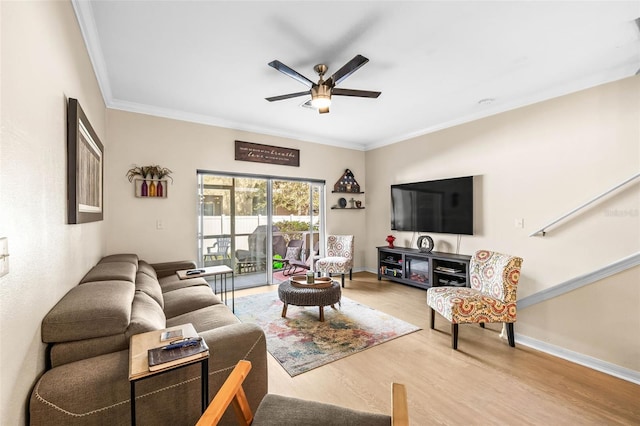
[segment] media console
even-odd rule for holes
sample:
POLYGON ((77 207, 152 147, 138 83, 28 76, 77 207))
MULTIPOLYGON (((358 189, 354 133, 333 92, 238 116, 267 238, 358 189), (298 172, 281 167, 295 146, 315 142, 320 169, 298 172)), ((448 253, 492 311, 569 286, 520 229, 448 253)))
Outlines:
POLYGON ((378 281, 383 277, 393 281, 425 289, 435 286, 449 286, 470 287, 469 268, 471 256, 439 252, 421 252, 417 249, 397 247, 393 248, 383 246, 377 247, 378 253, 378 281))

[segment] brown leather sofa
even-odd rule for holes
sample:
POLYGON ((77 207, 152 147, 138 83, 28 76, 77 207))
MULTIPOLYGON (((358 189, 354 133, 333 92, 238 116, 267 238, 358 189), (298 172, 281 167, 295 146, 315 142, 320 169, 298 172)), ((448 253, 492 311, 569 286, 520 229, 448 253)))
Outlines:
MULTIPOLYGON (((34 386, 30 401, 30 425, 131 425, 130 411, 129 354, 128 348, 131 335, 191 322, 210 348, 209 373, 209 394, 212 398, 240 359, 250 360, 254 367, 246 387, 247 397, 254 410, 267 392, 267 363, 265 335, 257 325, 241 323, 202 278, 178 279, 175 270, 195 268, 194 262, 186 261, 151 264, 139 259, 134 253, 106 256, 86 274, 79 284, 68 292, 51 310, 42 322, 42 341, 49 344, 48 368, 34 386)), ((200 415, 200 365, 197 364, 163 373, 141 381, 136 386, 136 414, 138 425, 194 425, 200 415)), ((223 424, 235 424, 235 417, 231 414, 223 419, 223 424)))

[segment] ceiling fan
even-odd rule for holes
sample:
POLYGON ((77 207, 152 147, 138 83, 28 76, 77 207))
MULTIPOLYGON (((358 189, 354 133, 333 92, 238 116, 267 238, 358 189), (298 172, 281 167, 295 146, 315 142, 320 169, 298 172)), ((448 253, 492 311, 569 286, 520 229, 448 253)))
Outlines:
POLYGON ((304 104, 317 108, 320 114, 328 113, 332 96, 347 96, 369 98, 377 98, 382 92, 336 88, 335 86, 341 82, 369 61, 368 59, 361 55, 357 55, 327 79, 324 81, 324 75, 329 68, 324 64, 319 64, 314 67, 315 72, 319 74, 319 82, 315 83, 306 77, 281 62, 277 60, 272 61, 268 65, 310 88, 306 91, 293 93, 266 98, 268 102, 278 101, 311 94, 311 100, 304 104))

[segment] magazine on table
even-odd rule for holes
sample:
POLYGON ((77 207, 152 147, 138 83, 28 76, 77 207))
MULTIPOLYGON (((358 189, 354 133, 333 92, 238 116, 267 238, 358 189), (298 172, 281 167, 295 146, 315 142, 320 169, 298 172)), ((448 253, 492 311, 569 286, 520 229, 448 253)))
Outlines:
POLYGON ((209 349, 204 340, 200 337, 192 337, 174 341, 166 345, 148 350, 148 362, 150 371, 156 371, 203 358, 209 355, 209 349))

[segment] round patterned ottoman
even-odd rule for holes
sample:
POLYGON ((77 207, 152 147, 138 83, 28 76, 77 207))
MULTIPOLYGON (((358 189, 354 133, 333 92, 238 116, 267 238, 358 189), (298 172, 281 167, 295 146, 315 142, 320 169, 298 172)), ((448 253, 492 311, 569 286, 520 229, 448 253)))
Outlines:
POLYGON ((297 306, 319 306, 319 320, 324 322, 324 306, 331 305, 333 308, 335 304, 339 302, 341 298, 341 291, 340 284, 336 281, 332 281, 331 287, 323 288, 302 288, 293 286, 288 280, 279 285, 278 292, 279 298, 284 304, 282 312, 282 317, 286 317, 287 307, 289 304, 297 306))

